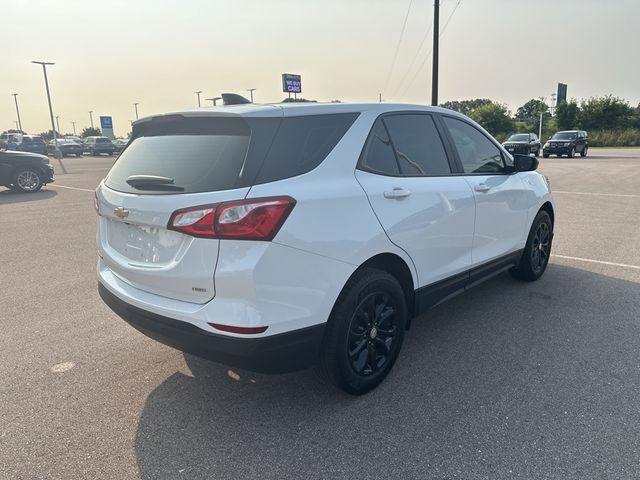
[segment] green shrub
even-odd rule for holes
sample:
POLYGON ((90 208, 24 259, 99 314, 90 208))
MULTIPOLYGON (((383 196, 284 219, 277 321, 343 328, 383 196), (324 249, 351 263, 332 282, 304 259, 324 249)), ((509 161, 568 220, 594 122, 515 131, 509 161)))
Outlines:
POLYGON ((589 131, 589 145, 595 147, 640 147, 640 129, 625 129, 623 130, 601 130, 589 131))

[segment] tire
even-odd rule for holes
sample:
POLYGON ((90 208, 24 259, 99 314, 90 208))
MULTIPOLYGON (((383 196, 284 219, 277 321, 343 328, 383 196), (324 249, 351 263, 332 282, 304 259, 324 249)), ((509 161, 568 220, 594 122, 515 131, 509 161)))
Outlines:
POLYGON ((25 193, 34 193, 40 190, 43 185, 42 175, 38 170, 30 168, 25 168, 17 171, 13 178, 13 186, 15 190, 25 193))
POLYGON ((535 152, 535 156, 536 158, 540 156, 540 148, 538 148, 535 152))
POLYGON ((548 154, 544 154, 543 152, 543 158, 549 158, 550 155, 548 154))
POLYGON ((519 265, 510 270, 513 277, 525 281, 534 281, 539 279, 544 273, 546 269, 550 258, 553 236, 553 225, 550 217, 547 212, 542 210, 537 214, 532 225, 519 265))
POLYGON ((407 312, 406 297, 397 279, 388 273, 377 269, 366 268, 357 272, 346 284, 334 306, 327 325, 320 358, 320 371, 329 381, 349 394, 360 395, 367 393, 381 383, 394 365, 402 345, 407 321, 407 312))
POLYGON ((587 157, 588 151, 588 147, 585 147, 581 153, 580 154, 582 158, 587 157))
POLYGON ((568 155, 569 158, 574 158, 576 150, 575 151, 575 147, 572 147, 571 150, 568 155))

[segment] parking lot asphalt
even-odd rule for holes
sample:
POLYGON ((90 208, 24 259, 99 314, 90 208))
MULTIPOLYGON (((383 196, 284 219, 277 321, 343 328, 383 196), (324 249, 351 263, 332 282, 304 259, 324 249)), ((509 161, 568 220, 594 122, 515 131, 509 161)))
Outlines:
POLYGON ((394 371, 378 389, 363 397, 350 397, 322 383, 312 371, 279 376, 257 375, 197 359, 152 341, 125 324, 102 303, 96 292, 95 217, 92 192, 114 160, 108 157, 65 158, 68 175, 61 174, 55 160, 56 182, 31 196, 0 190, 0 478, 112 479, 117 478, 275 478, 573 479, 640 478, 640 149, 593 149, 587 159, 541 159, 540 171, 550 178, 557 203, 554 256, 542 280, 528 285, 502 275, 432 310, 414 322, 394 371))

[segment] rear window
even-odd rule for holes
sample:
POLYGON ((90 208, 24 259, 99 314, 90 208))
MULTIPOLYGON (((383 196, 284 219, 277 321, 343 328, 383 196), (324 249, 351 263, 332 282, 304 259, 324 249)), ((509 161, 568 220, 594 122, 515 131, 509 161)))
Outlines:
POLYGON ((355 113, 281 118, 252 118, 230 117, 187 118, 179 116, 162 117, 134 126, 133 138, 123 151, 105 180, 105 186, 118 191, 142 194, 194 193, 233 189, 287 178, 305 173, 318 166, 337 144, 359 115, 355 113), (167 178, 172 180, 171 185, 141 185, 139 180, 135 188, 126 181, 131 177, 141 175, 167 178))
POLYGON ((110 143, 110 140, 106 138, 97 138, 96 141, 96 143, 110 143))

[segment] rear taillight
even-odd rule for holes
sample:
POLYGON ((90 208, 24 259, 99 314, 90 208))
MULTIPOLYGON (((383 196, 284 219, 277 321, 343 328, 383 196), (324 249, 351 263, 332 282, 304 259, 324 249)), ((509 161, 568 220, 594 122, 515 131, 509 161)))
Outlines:
POLYGON ((171 216, 167 228, 179 232, 198 237, 219 239, 260 240, 269 241, 273 239, 297 202, 293 198, 284 196, 242 200, 210 205, 199 206, 177 210, 171 216))
POLYGON ((94 194, 94 208, 97 214, 100 215, 98 198, 97 195, 97 191, 95 191, 94 194))

